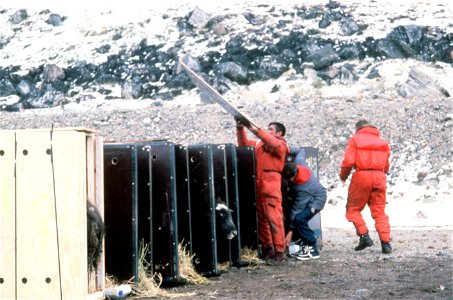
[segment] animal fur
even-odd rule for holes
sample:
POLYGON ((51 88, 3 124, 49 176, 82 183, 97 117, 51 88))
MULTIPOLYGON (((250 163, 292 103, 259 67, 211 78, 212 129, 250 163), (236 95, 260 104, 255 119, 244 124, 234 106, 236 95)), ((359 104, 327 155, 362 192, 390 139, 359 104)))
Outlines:
POLYGON ((96 270, 101 257, 102 252, 103 248, 103 241, 105 233, 105 226, 101 216, 96 206, 88 201, 87 204, 87 222, 88 256, 88 268, 90 272, 96 270))

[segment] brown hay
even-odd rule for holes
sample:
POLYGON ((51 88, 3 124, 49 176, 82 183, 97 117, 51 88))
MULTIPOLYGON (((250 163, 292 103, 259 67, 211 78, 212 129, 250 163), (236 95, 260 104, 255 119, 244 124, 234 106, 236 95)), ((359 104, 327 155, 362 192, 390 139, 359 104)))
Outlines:
MULTIPOLYGON (((173 298, 195 295, 195 292, 189 293, 170 292, 160 288, 162 281, 162 275, 159 273, 152 274, 148 271, 151 269, 151 264, 146 259, 146 255, 149 245, 144 245, 142 241, 139 251, 138 272, 138 284, 133 288, 134 292, 137 296, 144 297, 173 298)), ((184 277, 188 283, 195 284, 199 284, 203 282, 202 278, 207 279, 196 273, 191 262, 191 257, 187 258, 188 255, 180 244, 178 250, 181 277, 184 277), (188 259, 190 267, 186 264, 188 259)))
POLYGON ((196 272, 192 262, 195 255, 191 255, 186 251, 186 247, 179 243, 178 246, 179 271, 180 277, 189 284, 197 285, 200 284, 208 284, 209 280, 205 277, 196 272))
POLYGON ((245 262, 247 262, 250 267, 256 266, 264 264, 264 263, 257 255, 257 250, 246 247, 245 247, 241 249, 241 260, 245 262))
POLYGON ((168 297, 167 292, 164 290, 160 289, 160 284, 162 281, 162 277, 160 273, 152 274, 149 272, 151 265, 146 259, 146 254, 148 251, 149 245, 147 244, 145 245, 143 241, 140 244, 138 263, 138 284, 134 287, 134 291, 138 296, 151 297, 155 296, 164 297, 168 297))
POLYGON ((105 288, 109 288, 119 285, 118 281, 117 280, 114 276, 106 274, 105 275, 105 288))
POLYGON ((221 273, 227 272, 230 267, 230 263, 228 260, 227 262, 223 262, 218 264, 218 268, 221 273))

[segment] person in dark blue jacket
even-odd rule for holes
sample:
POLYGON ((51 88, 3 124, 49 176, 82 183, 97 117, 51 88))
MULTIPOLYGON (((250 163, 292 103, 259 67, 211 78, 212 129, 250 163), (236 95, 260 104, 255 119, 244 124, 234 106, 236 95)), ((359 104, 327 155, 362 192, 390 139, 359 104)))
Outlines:
POLYGON ((316 244, 317 240, 312 229, 309 228, 308 223, 314 216, 324 208, 327 197, 326 189, 321 184, 312 170, 307 164, 305 160, 305 153, 303 149, 297 149, 298 152, 293 162, 286 162, 282 173, 282 177, 288 179, 289 190, 289 194, 292 199, 290 203, 289 229, 285 239, 286 246, 290 246, 295 231, 300 238, 303 246, 301 250, 295 254, 296 259, 303 260, 315 259, 319 258, 319 252, 316 244))

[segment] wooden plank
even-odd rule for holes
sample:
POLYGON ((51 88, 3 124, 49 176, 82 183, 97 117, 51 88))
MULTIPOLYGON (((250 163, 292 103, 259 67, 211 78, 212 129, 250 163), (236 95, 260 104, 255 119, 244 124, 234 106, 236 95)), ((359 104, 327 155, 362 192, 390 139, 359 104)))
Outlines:
POLYGON ((53 191, 52 168, 50 156, 47 152, 50 148, 50 137, 48 132, 37 132, 17 131, 17 138, 16 182, 17 190, 16 196, 17 206, 17 299, 41 299, 60 298, 58 259, 54 195, 53 191))
POLYGON ((6 131, 0 130, 0 218, 0 276, 3 281, 0 285, 0 299, 15 299, 16 295, 15 282, 15 254, 16 250, 15 239, 15 178, 14 174, 15 164, 15 135, 13 131, 6 131))
MULTIPOLYGON (((96 205, 104 221, 104 219, 104 159, 104 155, 103 151, 104 147, 104 138, 98 135, 95 141, 95 171, 96 193, 96 205)), ((105 297, 104 293, 105 287, 105 243, 103 243, 102 258, 101 262, 99 264, 98 269, 96 275, 96 291, 101 290, 100 295, 98 298, 99 292, 97 292, 93 295, 89 295, 89 298, 98 297, 97 299, 104 299, 105 297)))
POLYGON ((259 129, 259 127, 247 114, 242 112, 236 107, 222 96, 222 95, 206 82, 202 78, 186 65, 183 61, 184 57, 179 60, 179 64, 178 68, 184 69, 191 80, 200 90, 210 96, 210 98, 221 106, 230 114, 235 117, 240 119, 243 124, 247 127, 253 126, 259 129))
MULTIPOLYGON (((95 163, 94 159, 95 155, 95 138, 94 134, 86 134, 86 164, 87 174, 86 172, 87 178, 87 197, 88 201, 95 205, 96 205, 96 198, 95 191, 96 187, 95 178, 95 163)), ((91 293, 96 291, 96 272, 89 272, 88 281, 88 292, 91 293)))
POLYGON ((53 139, 54 167, 58 225, 62 293, 64 299, 81 299, 86 298, 88 291, 87 252, 87 213, 86 202, 87 196, 86 135, 84 132, 72 131, 55 131, 53 139))
MULTIPOLYGON (((95 133, 95 130, 90 128, 80 127, 54 127, 53 130, 54 132, 61 131, 70 131, 83 132, 88 134, 91 133, 95 133)), ((23 132, 31 133, 36 132, 45 132, 49 133, 52 129, 53 128, 35 128, 31 129, 19 129, 13 130, 18 133, 23 132)))
MULTIPOLYGON (((103 138, 99 136, 95 136, 94 134, 86 134, 87 172, 87 199, 96 206, 103 219, 104 213, 103 202, 103 138)), ((105 266, 104 257, 102 257, 100 262, 96 271, 90 272, 88 279, 88 288, 89 298, 96 297, 97 292, 103 292, 105 282, 104 277, 105 271, 105 266)), ((104 295, 100 298, 103 299, 104 295)))

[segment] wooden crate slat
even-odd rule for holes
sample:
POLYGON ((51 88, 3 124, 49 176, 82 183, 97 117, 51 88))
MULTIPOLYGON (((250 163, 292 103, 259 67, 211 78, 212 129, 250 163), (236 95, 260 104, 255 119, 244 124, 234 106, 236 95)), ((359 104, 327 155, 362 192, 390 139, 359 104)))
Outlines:
POLYGON ((0 264, 1 268, 0 277, 4 281, 0 286, 0 299, 15 299, 15 200, 15 181, 14 177, 15 159, 15 136, 13 131, 0 131, 0 228, 1 232, 0 237, 0 264))
POLYGON ((16 253, 17 263, 17 299, 29 299, 60 298, 59 287, 59 271, 57 257, 58 257, 55 218, 55 205, 53 194, 52 167, 50 156, 47 152, 50 147, 50 134, 45 132, 25 132, 17 132, 16 185, 16 198, 17 208, 16 212, 17 224, 17 249, 16 253))
POLYGON ((87 254, 87 232, 86 228, 87 220, 86 206, 87 188, 87 169, 86 136, 83 132, 71 131, 55 131, 53 141, 55 183, 56 193, 59 242, 62 292, 65 299, 83 299, 88 291, 87 254))

